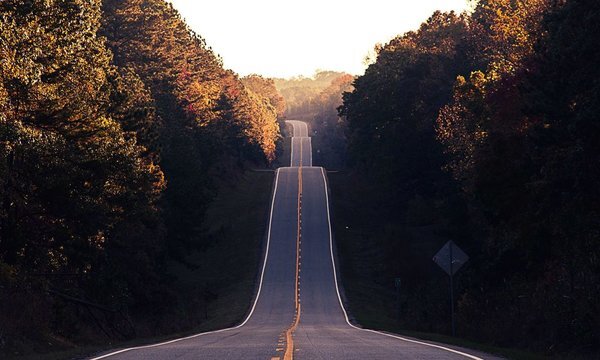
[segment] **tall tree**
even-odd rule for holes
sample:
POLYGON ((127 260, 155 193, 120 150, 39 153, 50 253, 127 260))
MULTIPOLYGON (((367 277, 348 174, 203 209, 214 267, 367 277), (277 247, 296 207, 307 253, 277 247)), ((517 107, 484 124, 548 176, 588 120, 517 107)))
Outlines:
POLYGON ((252 74, 247 76, 242 79, 243 84, 250 90, 256 94, 258 94, 268 99, 271 105, 276 109, 278 118, 284 115, 286 108, 285 100, 276 88, 275 83, 273 79, 268 79, 256 74, 252 74))
POLYGON ((202 230, 197 224, 215 193, 218 181, 237 173, 245 161, 267 161, 273 158, 275 143, 279 136, 279 130, 275 120, 263 110, 255 111, 264 106, 262 98, 250 97, 237 75, 224 69, 220 58, 214 54, 201 37, 191 31, 171 4, 161 0, 133 0, 121 1, 105 0, 103 4, 104 14, 102 32, 108 39, 108 44, 114 53, 115 64, 137 75, 149 90, 158 115, 162 120, 157 131, 160 144, 160 159, 169 186, 166 191, 163 204, 170 241, 169 246, 173 255, 183 258, 191 244, 202 244, 202 230))
MULTIPOLYGON (((133 281, 133 277, 153 277, 156 273, 157 248, 162 240, 157 203, 164 186, 162 171, 143 147, 138 145, 131 114, 143 111, 133 98, 134 94, 122 90, 116 85, 133 86, 110 65, 111 54, 96 34, 100 25, 100 2, 92 0, 75 0, 56 2, 13 0, 0 3, 1 59, 0 88, 4 94, 0 116, 0 130, 2 181, 0 193, 0 263, 8 266, 22 280, 12 285, 23 288, 30 286, 30 274, 42 274, 42 287, 60 289, 71 294, 106 303, 118 298, 138 299, 140 294, 148 295, 153 289, 133 281), (109 274, 124 286, 114 287, 101 280, 109 274), (120 111, 116 111, 110 101, 117 97, 121 99, 120 111), (120 252, 125 248, 140 255, 126 258, 120 252), (61 274, 70 274, 69 281, 54 282, 61 274), (123 271, 113 273, 109 268, 115 266, 123 271), (127 126, 130 136, 122 130, 127 126)), ((66 326, 62 318, 49 318, 58 327, 66 326)))

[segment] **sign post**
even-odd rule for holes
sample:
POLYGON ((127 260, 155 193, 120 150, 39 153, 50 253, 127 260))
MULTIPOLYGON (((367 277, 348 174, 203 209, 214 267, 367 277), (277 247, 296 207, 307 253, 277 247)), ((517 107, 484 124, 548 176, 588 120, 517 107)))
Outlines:
POLYGON ((397 311, 398 321, 402 320, 401 319, 401 300, 400 296, 401 286, 401 278, 395 278, 396 299, 397 307, 397 311))
POLYGON ((455 336, 455 327, 454 304, 454 296, 453 277, 456 272, 468 261, 469 257, 452 241, 448 241, 436 254, 433 258, 433 261, 445 271, 449 275, 450 281, 450 296, 452 335, 455 336))

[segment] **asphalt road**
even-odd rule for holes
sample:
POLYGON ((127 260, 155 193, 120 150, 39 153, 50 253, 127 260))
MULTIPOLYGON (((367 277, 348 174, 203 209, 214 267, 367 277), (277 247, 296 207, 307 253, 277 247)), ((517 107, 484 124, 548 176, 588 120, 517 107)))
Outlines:
POLYGON ((290 167, 296 167, 301 166, 308 167, 312 167, 312 146, 310 137, 293 137, 291 141, 292 141, 291 150, 292 148, 290 167))
POLYGON ((292 126, 292 132, 293 136, 291 139, 291 146, 290 167, 300 167, 298 166, 308 167, 312 167, 312 146, 311 139, 308 135, 308 131, 307 124, 303 122, 294 120, 290 120, 286 122, 292 126))
POLYGON ((281 359, 411 359, 491 359, 495 357, 473 351, 361 329, 350 324, 339 296, 335 272, 325 170, 319 167, 312 167, 311 144, 306 124, 298 121, 288 121, 293 129, 291 166, 278 169, 269 222, 268 243, 257 297, 250 313, 244 322, 236 327, 146 346, 118 350, 97 356, 92 359, 281 359))

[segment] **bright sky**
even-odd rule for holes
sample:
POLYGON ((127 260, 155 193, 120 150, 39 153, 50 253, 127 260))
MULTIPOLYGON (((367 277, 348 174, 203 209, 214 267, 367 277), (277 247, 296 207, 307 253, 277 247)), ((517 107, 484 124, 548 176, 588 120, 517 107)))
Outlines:
POLYGON ((256 73, 270 77, 312 76, 316 69, 344 71, 354 74, 363 74, 365 67, 363 61, 377 43, 386 43, 396 35, 415 29, 436 10, 448 10, 462 11, 468 8, 468 0, 255 0, 170 0, 193 30, 205 38, 214 51, 222 56, 226 67, 232 69, 241 75, 256 73))

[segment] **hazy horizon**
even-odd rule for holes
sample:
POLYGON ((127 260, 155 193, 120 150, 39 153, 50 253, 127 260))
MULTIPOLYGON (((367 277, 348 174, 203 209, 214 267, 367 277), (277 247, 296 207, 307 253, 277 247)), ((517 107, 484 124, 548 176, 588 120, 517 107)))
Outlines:
POLYGON ((314 0, 308 0, 301 3, 285 3, 274 0, 262 0, 251 2, 236 0, 225 0, 217 2, 203 3, 187 0, 171 0, 174 6, 193 30, 205 39, 210 47, 223 58, 224 65, 243 76, 254 73, 269 77, 287 78, 299 76, 312 77, 318 69, 345 72, 355 75, 364 74, 364 60, 377 43, 386 43, 398 35, 415 29, 435 11, 465 11, 469 5, 469 0, 423 0, 417 3, 402 1, 393 3, 383 0, 374 0, 368 2, 332 0, 327 2, 314 0), (209 17, 202 14, 214 14, 209 17))

